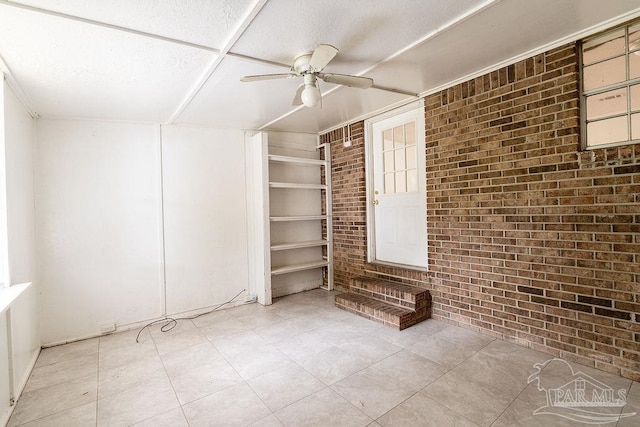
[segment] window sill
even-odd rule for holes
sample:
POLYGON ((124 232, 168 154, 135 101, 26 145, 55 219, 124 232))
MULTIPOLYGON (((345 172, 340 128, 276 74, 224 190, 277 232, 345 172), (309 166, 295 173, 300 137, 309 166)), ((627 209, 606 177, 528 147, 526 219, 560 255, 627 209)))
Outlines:
POLYGON ((13 303, 31 284, 31 282, 27 283, 19 284, 0 289, 0 314, 4 313, 8 309, 10 308, 13 303))

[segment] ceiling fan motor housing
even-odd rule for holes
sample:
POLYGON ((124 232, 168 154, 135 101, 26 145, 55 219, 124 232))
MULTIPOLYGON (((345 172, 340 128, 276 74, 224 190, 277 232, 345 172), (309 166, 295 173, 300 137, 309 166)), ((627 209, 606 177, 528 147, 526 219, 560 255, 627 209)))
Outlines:
POLYGON ((309 63, 313 52, 305 52, 296 56, 291 69, 299 74, 304 75, 315 71, 310 69, 309 63))

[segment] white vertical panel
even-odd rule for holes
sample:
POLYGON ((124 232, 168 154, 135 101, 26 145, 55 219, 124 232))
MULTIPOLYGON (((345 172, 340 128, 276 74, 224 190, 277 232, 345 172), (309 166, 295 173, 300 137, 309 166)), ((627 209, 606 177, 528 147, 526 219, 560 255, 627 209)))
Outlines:
POLYGON ((8 238, 8 245, 11 280, 13 284, 33 281, 35 277, 35 234, 33 165, 34 147, 33 120, 23 107, 11 89, 7 87, 4 94, 5 102, 5 141, 7 208, 8 238))
POLYGON ((162 126, 162 141, 165 235, 165 260, 167 307, 168 313, 178 313, 214 305, 227 301, 243 289, 248 289, 248 273, 245 168, 243 132, 239 130, 224 130, 170 126, 162 126))
POLYGON ((146 320, 161 315, 161 258, 159 180, 159 127, 152 125, 93 122, 38 120, 36 155, 36 217, 41 285, 43 304, 43 343, 52 343, 99 334, 101 325, 114 322, 119 325, 146 320))
POLYGON ((263 305, 268 305, 272 304, 271 279, 270 235, 269 216, 269 208, 270 204, 268 182, 269 169, 267 160, 268 154, 268 135, 262 131, 251 136, 245 135, 245 148, 247 203, 248 263, 250 294, 255 293, 258 302, 263 305))
POLYGON ((0 315, 0 425, 5 425, 8 420, 9 413, 11 408, 9 404, 11 396, 10 388, 9 365, 9 355, 7 349, 7 323, 6 312, 2 312, 0 315))
MULTIPOLYGON (((12 286, 23 282, 36 282, 35 245, 34 175, 34 121, 21 104, 17 97, 9 87, 5 87, 4 94, 5 143, 8 238, 8 247, 11 281, 12 286)), ((21 391, 25 384, 40 349, 39 306, 37 282, 21 295, 11 308, 11 316, 14 384, 17 393, 21 391)))

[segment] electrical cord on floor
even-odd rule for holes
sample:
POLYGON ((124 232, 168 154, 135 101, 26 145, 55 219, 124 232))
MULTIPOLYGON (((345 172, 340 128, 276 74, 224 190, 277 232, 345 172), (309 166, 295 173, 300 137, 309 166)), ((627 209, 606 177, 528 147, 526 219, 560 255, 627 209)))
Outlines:
POLYGON ((227 301, 216 306, 210 310, 193 316, 187 317, 167 317, 149 323, 142 327, 138 333, 136 337, 136 343, 139 343, 139 338, 144 329, 158 323, 168 322, 160 328, 161 333, 167 332, 175 328, 178 320, 192 320, 211 313, 232 302, 246 290, 243 289, 231 299, 227 301))

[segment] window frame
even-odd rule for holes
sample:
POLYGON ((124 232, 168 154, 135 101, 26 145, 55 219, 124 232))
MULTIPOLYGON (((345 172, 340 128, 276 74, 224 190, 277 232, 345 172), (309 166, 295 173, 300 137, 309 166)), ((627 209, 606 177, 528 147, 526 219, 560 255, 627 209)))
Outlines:
MULTIPOLYGON (((640 85, 640 76, 630 79, 630 55, 640 53, 640 49, 630 53, 630 43, 629 38, 630 28, 636 25, 640 25, 640 18, 626 23, 615 26, 606 30, 590 36, 578 41, 577 48, 580 88, 580 112, 581 146, 582 150, 591 150, 605 148, 616 147, 640 143, 640 138, 633 139, 632 118, 632 114, 640 114, 640 109, 632 110, 631 105, 631 87, 635 85, 640 85), (624 30, 624 52, 623 56, 625 64, 625 79, 621 82, 611 84, 587 91, 584 88, 584 45, 591 40, 605 36, 621 30, 624 30), (623 113, 610 115, 593 120, 588 120, 587 101, 587 97, 625 88, 627 92, 627 100, 626 111, 623 113), (627 139, 622 141, 603 143, 588 145, 588 138, 587 125, 591 123, 616 118, 619 117, 626 117, 627 127, 627 139)), ((617 55, 600 59, 587 65, 591 66, 614 59, 621 56, 617 55)))

